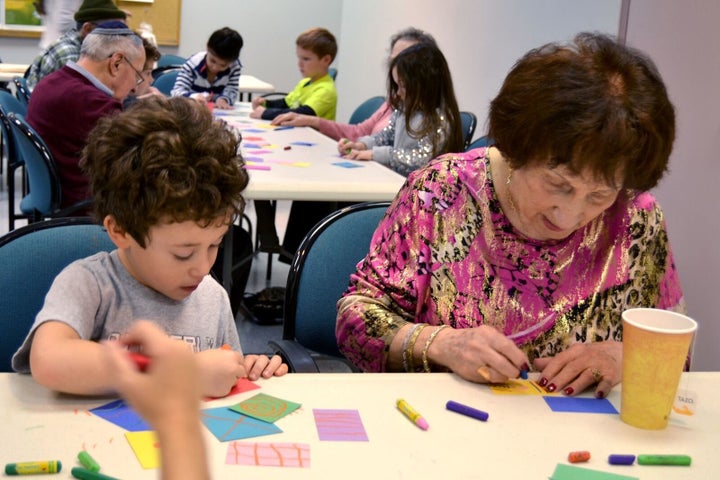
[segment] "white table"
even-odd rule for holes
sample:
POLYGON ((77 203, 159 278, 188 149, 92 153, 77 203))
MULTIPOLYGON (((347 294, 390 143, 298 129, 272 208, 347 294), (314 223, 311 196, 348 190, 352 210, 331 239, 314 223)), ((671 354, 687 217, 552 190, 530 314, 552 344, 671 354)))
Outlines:
MULTIPOLYGON (((228 443, 220 442, 204 428, 214 479, 246 478, 259 479, 475 479, 548 479, 558 463, 566 463, 569 451, 588 450, 592 455, 591 461, 577 466, 647 479, 717 479, 717 447, 720 442, 720 407, 716 404, 720 389, 720 372, 684 374, 681 386, 696 392, 700 403, 694 416, 672 416, 669 428, 659 431, 641 430, 623 423, 618 415, 551 412, 540 396, 505 396, 493 394, 487 386, 469 383, 452 374, 294 374, 259 382, 261 389, 203 404, 203 408, 232 405, 261 392, 302 404, 300 410, 276 422, 284 433, 245 440, 252 442, 294 442, 310 444, 311 468, 291 468, 225 465, 228 443), (368 442, 319 442, 312 409, 357 409, 368 437, 368 442), (614 453, 688 454, 693 458, 691 467, 608 466, 607 455, 614 453), (430 423, 429 431, 421 431, 395 409, 395 400, 404 397, 430 423), (491 415, 485 423, 445 410, 447 399, 478 407, 491 415)), ((105 474, 126 479, 155 479, 158 472, 142 469, 125 439, 123 429, 87 412, 111 400, 59 396, 39 386, 28 375, 0 374, 0 446, 0 463, 57 459, 63 462, 63 472, 51 478, 71 479, 70 468, 77 465, 76 455, 84 447, 97 460, 105 474)), ((619 410, 620 393, 616 388, 608 398, 619 410)))
POLYGON ((271 93, 275 91, 275 87, 271 84, 251 75, 241 74, 239 81, 240 101, 248 101, 252 100, 252 95, 255 93, 271 93))
POLYGON ((7 82, 11 81, 16 76, 23 76, 29 65, 22 64, 18 64, 0 63, 0 82, 7 82))
POLYGON ((306 200, 329 201, 377 201, 393 199, 405 181, 405 177, 373 161, 348 161, 340 157, 336 148, 337 142, 309 127, 298 127, 281 130, 270 129, 268 121, 249 119, 250 103, 241 103, 232 111, 214 111, 217 115, 238 128, 243 136, 243 153, 245 157, 262 159, 261 165, 269 166, 270 170, 249 170, 250 182, 244 193, 245 198, 255 200, 306 200), (340 162, 351 162, 360 168, 344 168, 333 164, 340 162), (267 143, 272 147, 246 148, 247 143, 267 143), (313 146, 296 145, 292 142, 312 142, 313 146), (252 153, 258 150, 265 150, 272 153, 262 154, 252 153), (257 129, 261 132, 247 132, 246 129, 257 129), (308 166, 294 166, 295 161, 308 166), (263 141, 251 140, 259 136, 263 141))

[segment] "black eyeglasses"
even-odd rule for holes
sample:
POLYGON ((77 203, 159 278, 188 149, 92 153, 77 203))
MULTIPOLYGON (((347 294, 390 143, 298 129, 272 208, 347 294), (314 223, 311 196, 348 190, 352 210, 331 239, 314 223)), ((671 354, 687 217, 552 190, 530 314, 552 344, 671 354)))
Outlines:
POLYGON ((123 57, 123 58, 133 70, 136 74, 136 76, 137 76, 135 85, 137 86, 144 82, 144 78, 141 72, 137 70, 127 58, 128 57, 123 57))

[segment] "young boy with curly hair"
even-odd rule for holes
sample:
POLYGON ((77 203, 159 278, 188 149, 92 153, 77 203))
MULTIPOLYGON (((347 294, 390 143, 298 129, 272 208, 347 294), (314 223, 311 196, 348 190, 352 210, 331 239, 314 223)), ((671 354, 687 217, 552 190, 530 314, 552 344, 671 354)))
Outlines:
POLYGON ((249 180, 239 153, 239 138, 226 124, 214 120, 207 108, 189 99, 152 97, 113 117, 102 118, 91 133, 81 163, 90 180, 94 198, 94 210, 117 250, 99 253, 68 265, 55 279, 25 341, 13 358, 13 369, 31 373, 38 383, 55 390, 75 394, 103 394, 113 391, 113 380, 98 341, 122 338, 136 321, 142 318, 156 323, 171 337, 185 342, 194 352, 202 380, 201 391, 206 396, 225 396, 240 377, 256 378, 283 375, 288 369, 278 356, 243 356, 227 293, 209 274, 224 236, 245 205, 241 193, 249 180))

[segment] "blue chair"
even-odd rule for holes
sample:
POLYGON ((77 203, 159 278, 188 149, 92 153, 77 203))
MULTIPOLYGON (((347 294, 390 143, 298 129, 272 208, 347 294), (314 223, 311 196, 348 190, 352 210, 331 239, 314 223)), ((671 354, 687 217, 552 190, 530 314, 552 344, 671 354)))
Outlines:
POLYGON ((62 269, 74 260, 89 256, 100 251, 109 251, 115 248, 106 233, 103 227, 92 223, 90 218, 70 218, 53 219, 24 226, 0 237, 0 266, 0 314, 3 320, 0 324, 0 371, 6 372, 11 371, 10 362, 12 356, 21 344, 43 303, 46 294, 53 280, 62 269))
POLYGON ((329 68, 328 73, 334 81, 336 81, 338 70, 335 68, 329 68))
MULTIPOLYGON (((14 130, 10 123, 9 114, 13 113, 22 115, 26 115, 26 107, 12 94, 4 90, 0 90, 0 135, 2 138, 2 152, 6 159, 7 170, 8 204, 8 210, 9 232, 15 228, 15 220, 26 219, 26 216, 16 211, 15 200, 15 184, 16 170, 23 168, 23 162, 17 148, 17 141, 14 137, 14 130)), ((22 187, 23 195, 26 194, 24 170, 23 171, 23 183, 22 187)))
POLYGON ((324 371, 357 371, 356 367, 344 358, 338 349, 335 335, 336 315, 336 302, 347 287, 350 274, 355 271, 357 263, 363 259, 368 252, 371 238, 379 222, 385 213, 391 202, 373 202, 352 205, 333 213, 317 224, 306 236, 293 259, 288 276, 286 288, 282 340, 269 342, 270 348, 283 357, 292 372, 301 373, 324 371))
POLYGON ((54 159, 48 147, 42 139, 20 114, 10 113, 8 117, 13 130, 13 135, 16 142, 17 151, 21 158, 27 175, 28 192, 22 199, 20 203, 20 210, 27 217, 29 222, 36 222, 48 218, 69 216, 83 214, 77 213, 88 209, 91 204, 91 199, 86 200, 65 208, 61 208, 61 186, 54 159))
POLYGON ((178 55, 168 54, 162 54, 156 63, 156 68, 169 67, 179 67, 183 65, 187 60, 186 58, 178 55))
POLYGON ((175 82, 180 71, 180 69, 173 69, 165 72, 155 79, 152 85, 155 87, 167 96, 170 96, 172 90, 175 84, 175 82))
POLYGON ((385 101, 385 97, 381 96, 375 96, 366 100, 357 107, 353 112, 349 120, 349 124, 358 124, 369 118, 385 101))
POLYGON ((475 129, 476 129, 477 119, 476 115, 471 112, 465 111, 461 111, 460 114, 461 121, 463 134, 464 144, 466 150, 472 139, 475 129))
POLYGON ((475 140, 471 143, 468 146, 465 151, 468 151, 477 148, 488 146, 493 144, 492 140, 487 136, 482 136, 475 140))
POLYGON ((13 77, 13 82, 15 86, 16 93, 16 97, 27 109, 30 99, 30 90, 27 85, 26 78, 19 76, 13 77))

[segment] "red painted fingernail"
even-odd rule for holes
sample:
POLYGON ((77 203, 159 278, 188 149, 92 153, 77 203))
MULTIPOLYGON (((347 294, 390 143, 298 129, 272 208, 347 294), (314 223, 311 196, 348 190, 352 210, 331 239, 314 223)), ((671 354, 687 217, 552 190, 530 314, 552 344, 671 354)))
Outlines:
POLYGON ((530 369, 527 363, 523 363, 519 369, 527 372, 531 370, 530 369))
POLYGON ((539 385, 543 387, 548 383, 548 380, 544 377, 542 377, 539 382, 539 385))
POLYGON ((546 388, 547 391, 550 392, 554 392, 556 389, 557 388, 555 384, 551 383, 546 388))
POLYGON ((569 396, 573 394, 574 393, 574 389, 572 387, 568 387, 563 391, 565 395, 569 396))
POLYGON ((595 393, 595 397, 598 399, 603 399, 605 397, 605 393, 603 391, 599 390, 595 393))

